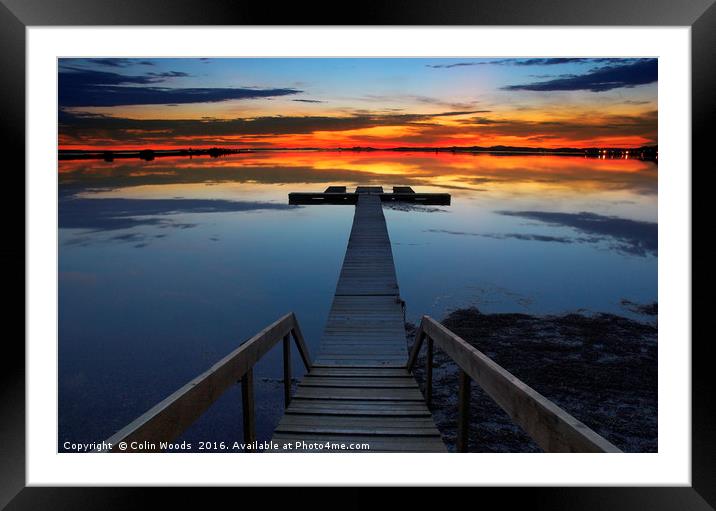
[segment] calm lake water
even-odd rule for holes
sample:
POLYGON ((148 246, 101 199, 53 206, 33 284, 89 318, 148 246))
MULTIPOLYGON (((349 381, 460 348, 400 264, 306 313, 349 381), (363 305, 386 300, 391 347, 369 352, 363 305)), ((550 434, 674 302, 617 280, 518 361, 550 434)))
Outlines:
MULTIPOLYGON (((287 206, 287 194, 292 191, 321 191, 331 185, 408 185, 421 192, 451 192, 452 206, 385 209, 402 297, 407 303, 407 320, 416 322, 423 313, 439 318, 452 309, 474 305, 484 312, 562 313, 581 310, 632 315, 621 301, 644 303, 657 301, 657 165, 634 159, 588 159, 580 157, 467 155, 375 152, 280 152, 244 154, 219 158, 160 158, 150 162, 136 160, 59 162, 59 442, 102 441, 282 315, 295 310, 312 354, 316 353, 341 266, 353 216, 353 206, 287 206)), ((281 351, 278 345, 255 367, 258 440, 267 440, 282 414, 281 351)), ((229 391, 184 436, 189 441, 232 441, 242 439, 239 386, 229 391)), ((299 357, 294 353, 294 375, 302 375, 299 357)))

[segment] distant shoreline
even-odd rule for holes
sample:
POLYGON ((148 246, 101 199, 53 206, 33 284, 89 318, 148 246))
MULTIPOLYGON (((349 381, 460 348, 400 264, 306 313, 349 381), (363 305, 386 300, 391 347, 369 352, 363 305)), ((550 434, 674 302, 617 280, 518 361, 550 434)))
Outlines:
POLYGON ((470 147, 406 147, 384 148, 361 147, 341 148, 257 148, 235 149, 213 147, 208 149, 177 149, 157 150, 153 149, 121 150, 106 149, 88 150, 75 150, 59 149, 58 160, 104 160, 110 162, 116 159, 139 159, 150 161, 160 157, 185 157, 204 156, 217 157, 237 154, 267 152, 408 152, 466 154, 530 155, 582 156, 590 158, 619 159, 627 157, 656 162, 658 158, 658 146, 644 146, 636 148, 542 148, 505 146, 483 147, 474 146, 470 147))

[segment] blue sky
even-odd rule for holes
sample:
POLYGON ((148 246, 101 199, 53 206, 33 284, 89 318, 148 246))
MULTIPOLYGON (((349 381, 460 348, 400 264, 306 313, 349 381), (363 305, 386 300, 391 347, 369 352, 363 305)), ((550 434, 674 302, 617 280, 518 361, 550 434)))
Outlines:
POLYGON ((419 145, 518 145, 567 146, 634 146, 656 143, 657 63, 655 59, 572 58, 458 59, 405 58, 177 59, 102 59, 60 59, 59 69, 60 140, 63 147, 201 145, 298 147, 303 146, 336 147, 355 145, 390 146, 419 145), (249 127, 258 119, 254 134, 249 127))

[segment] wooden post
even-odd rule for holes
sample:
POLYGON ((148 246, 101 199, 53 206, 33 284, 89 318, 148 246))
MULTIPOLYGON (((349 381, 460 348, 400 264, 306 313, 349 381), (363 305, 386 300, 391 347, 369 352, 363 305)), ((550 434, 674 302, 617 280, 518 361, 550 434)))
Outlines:
POLYGON ((303 362, 304 366, 307 371, 311 371, 311 365, 310 356, 305 341, 294 313, 291 313, 292 321, 292 325, 290 333, 292 334, 301 358, 303 362))
POLYGON ((291 397, 291 353, 290 334, 286 334, 283 338, 283 369, 284 391, 284 400, 286 409, 289 406, 291 397))
POLYGON ((468 452, 469 423, 470 417, 470 388, 471 380, 468 374, 460 368, 459 375, 459 402, 458 419, 457 446, 457 452, 468 452))
POLYGON ((241 379, 241 386, 243 413, 243 421, 244 443, 249 444, 255 441, 256 437, 255 430, 255 417, 253 383, 253 369, 248 369, 248 370, 241 379))
POLYGON ((428 335, 427 339, 426 352, 425 381, 425 396, 426 404, 429 408, 431 406, 432 394, 432 380, 433 358, 433 341, 428 335))
POLYGON ((409 356, 406 368, 408 372, 412 372, 414 365, 417 360, 418 355, 422 345, 423 340, 426 336, 426 335, 422 328, 422 322, 415 335, 415 340, 409 356))

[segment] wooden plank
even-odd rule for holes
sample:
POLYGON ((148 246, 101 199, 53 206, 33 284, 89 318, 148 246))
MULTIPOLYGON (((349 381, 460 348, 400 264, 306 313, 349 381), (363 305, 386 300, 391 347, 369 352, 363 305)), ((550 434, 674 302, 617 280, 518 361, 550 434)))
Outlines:
POLYGON ((383 189, 382 186, 358 186, 356 189, 356 194, 378 194, 383 193, 383 189))
POLYGON ((406 356, 406 350, 402 344, 406 341, 400 336, 389 332, 385 335, 381 335, 380 332, 373 334, 362 339, 360 334, 347 330, 343 330, 346 334, 341 335, 341 331, 333 331, 324 337, 321 346, 323 351, 332 346, 371 346, 375 348, 382 346, 387 349, 395 351, 401 354, 405 360, 406 356))
POLYGON ((334 347, 328 346, 324 347, 322 356, 329 357, 336 359, 362 359, 370 358, 379 362, 390 361, 398 359, 404 362, 404 353, 387 348, 375 348, 371 349, 369 345, 357 346, 353 348, 339 345, 334 347), (370 349, 370 356, 365 352, 370 349))
MULTIPOLYGON (((383 370, 388 369, 384 365, 380 364, 366 365, 362 365, 358 367, 352 364, 348 364, 332 363, 328 364, 315 362, 312 366, 312 369, 359 369, 363 370, 368 369, 383 370)), ((396 367, 390 367, 390 369, 397 370, 404 370, 405 364, 400 365, 402 366, 396 367)))
POLYGON ((400 338, 385 336, 376 336, 369 338, 362 342, 359 336, 347 335, 344 337, 337 335, 333 335, 323 339, 321 355, 323 357, 328 352, 343 347, 347 352, 354 348, 362 349, 364 354, 368 352, 375 354, 379 352, 394 353, 400 356, 405 360, 405 350, 400 344, 400 338), (340 342, 342 338, 345 342, 340 342))
POLYGON ((398 346, 389 344, 390 339, 385 337, 376 337, 361 343, 359 337, 348 337, 343 344, 338 336, 334 336, 325 340, 322 346, 324 351, 342 348, 349 352, 355 349, 363 350, 367 347, 374 353, 382 352, 385 353, 394 353, 405 358, 405 350, 398 346))
POLYGON ((389 378, 393 377, 400 378, 411 375, 403 368, 394 369, 386 368, 375 369, 371 368, 345 367, 319 367, 314 365, 310 373, 306 374, 306 378, 319 377, 325 376, 330 377, 370 377, 389 378))
POLYGON ((294 394, 293 399, 355 400, 398 400, 415 401, 423 403, 423 396, 417 388, 356 388, 328 387, 319 388, 299 386, 294 394))
POLYGON ((333 406, 326 407, 297 407, 283 416, 295 415, 330 416, 337 416, 350 418, 363 417, 381 417, 379 416, 394 418, 399 417, 428 418, 432 421, 432 416, 428 410, 423 407, 416 407, 412 409, 400 407, 393 410, 388 409, 384 407, 379 408, 359 407, 349 407, 345 408, 333 406))
MULTIPOLYGON (((393 362, 395 358, 399 358, 403 361, 401 367, 405 367, 405 354, 397 347, 397 351, 385 352, 383 356, 376 353, 380 350, 371 350, 371 344, 365 344, 363 352, 350 354, 355 358, 366 360, 374 360, 373 364, 377 367, 382 367, 384 362, 393 362)), ((320 359, 317 361, 324 365, 335 365, 335 361, 341 358, 349 357, 349 353, 343 352, 342 354, 341 350, 333 350, 329 341, 321 350, 319 354, 320 359), (328 361, 332 359, 332 363, 328 361)), ((349 362, 344 365, 351 365, 349 362)), ((390 342, 386 339, 385 343, 390 342)))
POLYGON ((298 408, 315 408, 328 407, 338 409, 354 409, 358 408, 373 409, 377 409, 389 411, 392 409, 398 410, 402 409, 420 411, 426 411, 424 404, 418 401, 400 399, 388 400, 381 400, 361 399, 338 401, 328 399, 318 398, 305 400, 299 399, 294 399, 286 413, 290 412, 298 408))
POLYGON ((374 428, 419 429, 430 429, 438 434, 433 421, 431 417, 387 417, 383 416, 375 417, 359 417, 304 415, 297 415, 287 414, 280 422, 285 425, 296 426, 313 425, 320 422, 323 426, 330 427, 343 428, 347 426, 368 429, 374 428))
POLYGON ((377 361, 374 359, 357 359, 347 360, 344 358, 339 358, 333 359, 327 358, 322 360, 324 361, 326 366, 332 366, 339 367, 349 365, 353 367, 364 367, 371 368, 375 367, 386 368, 400 368, 404 367, 404 361, 400 360, 385 360, 377 361))
POLYGON ((363 354, 357 354, 347 355, 338 353, 324 352, 321 361, 326 366, 353 366, 381 368, 388 367, 400 368, 405 366, 404 357, 400 356, 395 356, 363 354))
POLYGON ((404 377, 382 378, 378 377, 308 377, 303 379, 298 386, 309 387, 355 387, 359 388, 366 387, 389 388, 401 387, 404 388, 416 388, 417 385, 413 377, 406 376, 404 377))
POLYGON ((336 365, 345 365, 347 364, 355 366, 368 367, 374 366, 379 367, 400 367, 404 366, 404 358, 396 356, 378 355, 372 357, 368 356, 352 354, 350 355, 346 355, 338 353, 327 353, 324 361, 329 364, 332 362, 336 365))
POLYGON ((276 433, 312 433, 354 435, 418 436, 441 437, 431 417, 397 417, 391 416, 363 417, 311 415, 285 415, 276 429, 276 433))
POLYGON ((457 363, 462 370, 466 373, 533 438, 542 449, 548 452, 621 452, 618 448, 510 373, 474 347, 433 319, 424 315, 420 326, 430 338, 457 363))
POLYGON ((320 415, 361 416, 400 416, 431 417, 430 413, 422 403, 411 401, 377 400, 346 400, 340 401, 324 399, 306 400, 294 399, 284 416, 299 414, 320 415))
POLYGON ((440 434, 435 428, 434 424, 426 428, 416 427, 412 428, 387 426, 383 427, 360 427, 348 425, 342 426, 329 426, 321 422, 312 424, 300 425, 280 424, 275 431, 278 434, 330 434, 349 435, 351 436, 360 435, 399 436, 406 437, 435 437, 440 438, 440 434))
POLYGON ((374 363, 399 362, 404 364, 404 355, 396 352, 376 349, 372 351, 369 355, 365 353, 366 347, 360 347, 352 350, 345 348, 328 348, 324 349, 323 356, 327 359, 331 359, 335 361, 342 360, 354 360, 373 361, 374 363))

